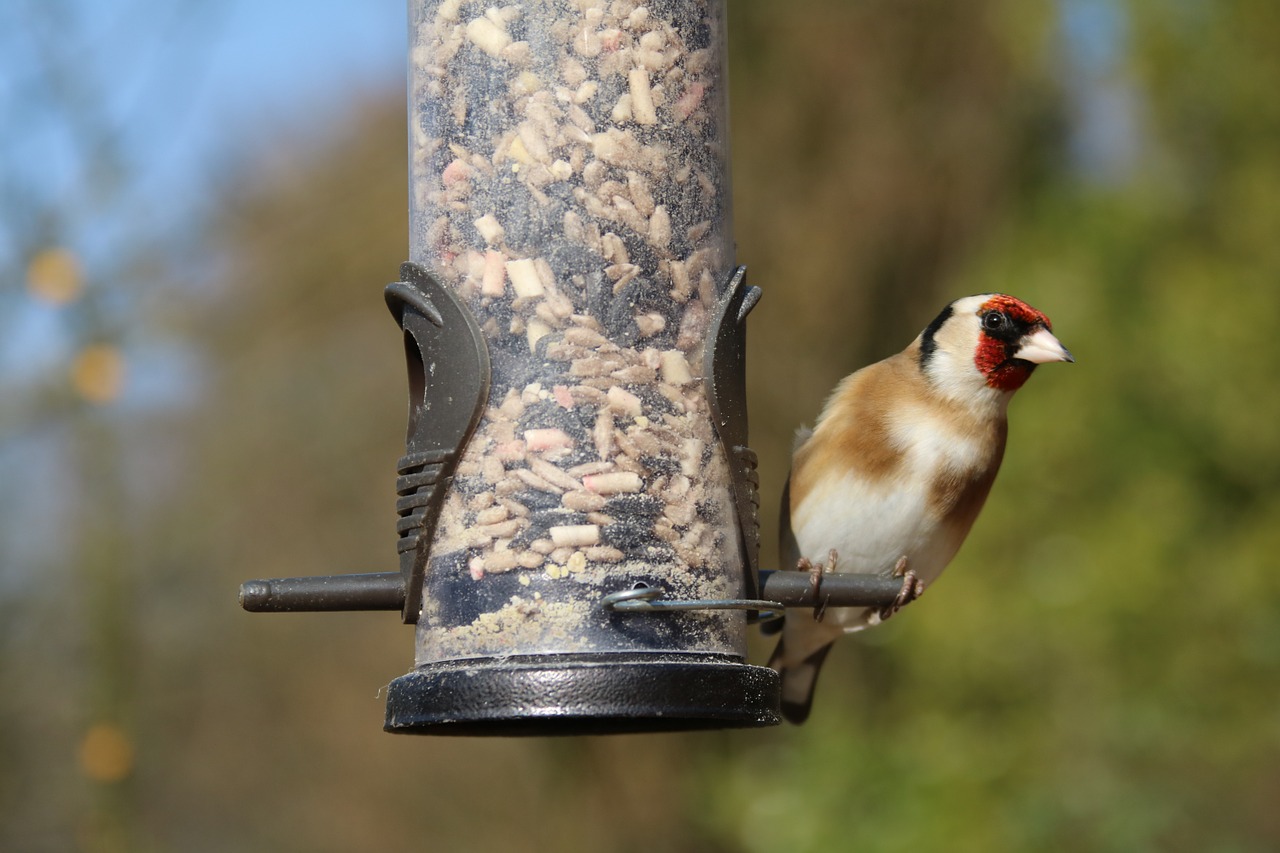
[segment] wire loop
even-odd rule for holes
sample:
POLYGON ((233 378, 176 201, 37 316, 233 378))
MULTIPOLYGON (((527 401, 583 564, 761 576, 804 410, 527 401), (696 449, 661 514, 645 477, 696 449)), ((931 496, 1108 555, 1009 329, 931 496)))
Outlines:
POLYGON ((758 621, 769 621, 782 618, 783 612, 779 607, 779 602, 759 599, 703 599, 681 600, 663 598, 663 590, 645 585, 638 585, 630 589, 617 591, 604 596, 601 603, 605 608, 617 612, 645 612, 715 610, 730 610, 759 611, 758 621))

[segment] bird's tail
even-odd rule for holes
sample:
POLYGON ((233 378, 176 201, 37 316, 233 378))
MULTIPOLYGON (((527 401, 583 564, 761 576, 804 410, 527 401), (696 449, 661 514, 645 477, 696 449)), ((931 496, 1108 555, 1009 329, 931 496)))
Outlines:
POLYGON ((810 714, 818 677, 823 662, 835 642, 822 646, 798 663, 786 663, 785 639, 780 639, 768 664, 781 674, 781 709, 784 719, 793 724, 803 724, 810 714))

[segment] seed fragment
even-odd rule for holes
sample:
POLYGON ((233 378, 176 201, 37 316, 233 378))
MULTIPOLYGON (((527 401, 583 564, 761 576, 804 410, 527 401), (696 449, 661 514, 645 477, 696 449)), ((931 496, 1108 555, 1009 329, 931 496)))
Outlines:
POLYGON ((570 491, 576 491, 582 489, 582 483, 559 468, 543 459, 533 458, 528 460, 530 469, 541 478, 559 488, 570 491))
POLYGON ((545 292, 542 282, 532 259, 520 259, 506 262, 505 267, 507 274, 511 281, 513 289, 518 297, 531 298, 542 296, 545 292))
POLYGON ((684 353, 679 350, 666 350, 661 353, 660 359, 661 367, 661 373, 663 381, 672 385, 686 385, 694 380, 684 353))
POLYGON ((561 502, 568 509, 581 512, 594 512, 604 508, 607 502, 606 498, 602 495, 589 492, 584 490, 567 491, 562 497, 561 502))
POLYGON ((628 74, 628 82, 633 116, 638 124, 647 125, 655 124, 657 120, 657 113, 653 102, 648 73, 644 68, 633 68, 628 74))
POLYGON ((637 473, 622 471, 585 476, 582 483, 588 491, 604 495, 639 492, 643 486, 642 478, 637 473))
POLYGON ((599 540, 600 528, 594 524, 581 525, 554 526, 549 529, 549 533, 554 544, 558 547, 579 547, 597 544, 599 540))
POLYGON ((493 214, 487 214, 475 220, 473 224, 484 240, 491 245, 498 245, 505 238, 505 230, 493 214))
POLYGON ((639 397, 623 388, 615 385, 609 388, 606 394, 611 409, 617 413, 633 417, 641 414, 643 410, 642 402, 639 397))
POLYGON ((512 39, 503 28, 486 17, 479 17, 468 23, 465 30, 467 38, 478 47, 491 57, 498 58, 506 47, 512 43, 512 39))
POLYGON ((526 430, 524 434, 524 439, 529 452, 538 452, 562 448, 571 448, 573 444, 573 439, 561 429, 555 428, 539 428, 526 430))
POLYGON ((561 494, 565 490, 549 482, 528 469, 514 469, 513 474, 526 485, 536 490, 557 495, 561 494))
POLYGON ((603 546, 598 545, 587 547, 584 552, 587 559, 593 562, 597 562, 614 563, 622 561, 625 557, 625 553, 619 549, 609 546, 603 546))

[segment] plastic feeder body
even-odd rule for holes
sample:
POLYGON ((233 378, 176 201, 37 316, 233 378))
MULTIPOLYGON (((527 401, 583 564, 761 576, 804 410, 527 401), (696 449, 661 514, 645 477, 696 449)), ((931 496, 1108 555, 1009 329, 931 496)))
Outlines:
MULTIPOLYGON (((708 351, 718 314, 735 286, 728 158, 724 0, 588 0, 500 5, 468 0, 413 0, 410 4, 410 265, 466 307, 487 353, 488 391, 435 514, 423 566, 415 670, 392 685, 386 727, 405 732, 446 724, 464 732, 563 722, 566 730, 614 731, 776 723, 776 688, 770 671, 745 665, 745 614, 719 610, 655 614, 617 613, 602 605, 605 595, 644 584, 672 599, 740 599, 754 582, 754 529, 744 536, 735 454, 716 422, 708 351)), ((423 367, 425 384, 450 365, 447 352, 423 367)))

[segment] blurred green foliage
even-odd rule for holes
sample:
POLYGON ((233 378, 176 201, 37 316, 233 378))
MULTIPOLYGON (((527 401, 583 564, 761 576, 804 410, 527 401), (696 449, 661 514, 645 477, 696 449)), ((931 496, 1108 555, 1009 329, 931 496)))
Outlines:
POLYGON ((1273 850, 1280 846, 1280 532, 1280 344, 1274 340, 1280 306, 1280 7, 1266 0, 1203 4, 1116 0, 1125 33, 1109 82, 1127 86, 1137 110, 1137 154, 1119 176, 1092 177, 1070 154, 1074 74, 1060 31, 1060 5, 1019 1, 732 2, 733 141, 738 251, 766 298, 751 320, 752 441, 761 455, 766 505, 777 505, 791 436, 842 374, 903 347, 947 300, 964 293, 1008 290, 1046 311, 1079 364, 1042 369, 1013 404, 1009 454, 987 510, 947 576, 898 620, 841 644, 830 658, 809 724, 766 731, 550 740, 396 738, 383 734, 381 686, 411 666, 412 634, 390 614, 251 617, 235 608, 235 584, 249 577, 389 569, 394 551, 393 471, 404 438, 400 340, 378 294, 405 255, 403 113, 399 99, 360 106, 326 144, 300 143, 232 186, 210 245, 229 265, 221 293, 184 320, 186 335, 210 355, 211 381, 189 416, 139 425, 87 414, 86 489, 119 499, 123 473, 101 465, 102 449, 163 439, 181 444, 175 497, 142 513, 120 507, 66 533, 90 583, 63 582, 21 610, 0 609, 0 846, 17 850, 344 850, 380 848, 673 851, 1273 850), (113 779, 111 740, 85 738, 107 710, 132 753, 113 779))

